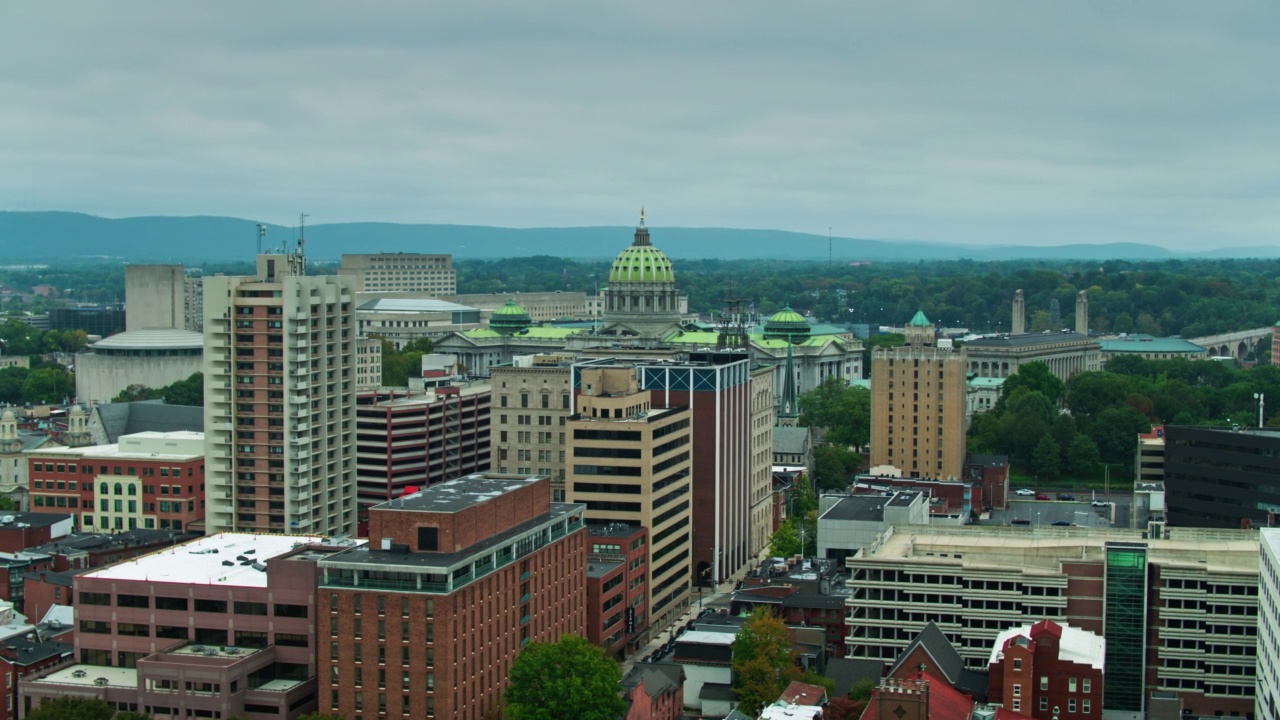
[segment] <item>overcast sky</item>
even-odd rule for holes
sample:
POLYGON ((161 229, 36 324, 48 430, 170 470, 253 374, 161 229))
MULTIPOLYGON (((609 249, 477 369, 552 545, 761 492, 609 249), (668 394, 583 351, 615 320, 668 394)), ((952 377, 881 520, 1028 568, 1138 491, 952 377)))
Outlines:
POLYGON ((631 225, 642 203, 651 225, 775 228, 841 236, 985 243, 1147 242, 1182 250, 1273 243, 1280 234, 1280 4, 1268 1, 1048 2, 749 1, 511 2, 137 2, 0 0, 0 209, 68 209, 103 215, 227 215, 292 225, 304 210, 312 223, 372 220, 514 226, 631 225))

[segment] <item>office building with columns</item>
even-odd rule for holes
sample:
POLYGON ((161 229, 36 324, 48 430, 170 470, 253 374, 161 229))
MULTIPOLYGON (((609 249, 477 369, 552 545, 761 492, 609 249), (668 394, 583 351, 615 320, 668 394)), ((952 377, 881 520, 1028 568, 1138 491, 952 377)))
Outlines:
POLYGON ((1084 290, 1077 294, 1075 331, 1057 330, 1035 333, 1025 333, 1025 302, 1023 291, 1018 289, 1013 302, 1012 333, 1005 335, 996 335, 968 340, 965 345, 969 375, 984 378, 1006 378, 1015 373, 1021 365, 1030 362, 1045 362, 1052 374, 1065 382, 1077 373, 1102 370, 1102 346, 1088 337, 1088 305, 1087 294, 1084 290))

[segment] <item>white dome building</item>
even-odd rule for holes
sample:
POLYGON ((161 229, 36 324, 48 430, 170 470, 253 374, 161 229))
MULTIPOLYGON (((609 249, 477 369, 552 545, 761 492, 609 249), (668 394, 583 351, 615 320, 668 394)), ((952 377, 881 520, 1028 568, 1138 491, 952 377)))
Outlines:
POLYGON ((89 352, 78 353, 76 357, 76 386, 77 398, 80 402, 97 403, 109 402, 130 385, 140 385, 153 388, 166 386, 202 370, 203 336, 198 332, 172 328, 125 331, 106 338, 92 345, 89 352))

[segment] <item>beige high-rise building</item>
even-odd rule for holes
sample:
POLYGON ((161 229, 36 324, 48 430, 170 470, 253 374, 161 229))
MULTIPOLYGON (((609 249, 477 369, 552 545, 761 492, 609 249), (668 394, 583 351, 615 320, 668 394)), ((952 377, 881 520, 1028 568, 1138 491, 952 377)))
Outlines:
POLYGON ((573 400, 571 384, 571 367, 574 355, 566 354, 518 356, 513 363, 490 367, 490 384, 492 391, 490 418, 491 466, 496 472, 545 475, 551 478, 552 502, 565 502, 566 454, 566 422, 573 412, 573 400))
POLYGON ((354 316, 354 282, 348 276, 306 276, 302 254, 258 255, 255 277, 207 277, 204 281, 204 354, 207 528, 209 532, 282 532, 324 535, 355 532, 356 523, 355 449, 354 445, 357 349, 354 316))
POLYGON ((338 273, 356 278, 355 290, 359 292, 404 292, 427 293, 433 296, 451 295, 456 294, 456 272, 452 265, 451 254, 392 253, 373 254, 342 254, 338 273))
POLYGON ((966 363, 964 350, 936 346, 934 325, 919 311, 905 328, 906 345, 894 348, 875 348, 872 355, 871 387, 872 391, 871 466, 895 466, 904 476, 944 479, 961 477, 965 454, 966 363))
POLYGON ((578 398, 579 411, 566 422, 570 460, 567 464, 566 502, 585 504, 588 522, 622 522, 649 528, 647 603, 636 609, 638 616, 643 609, 655 632, 670 624, 689 605, 691 576, 691 464, 692 444, 691 413, 687 406, 653 409, 650 392, 640 390, 635 366, 581 367, 581 393, 578 398))
POLYGON ((774 396, 774 369, 770 366, 752 367, 750 383, 751 402, 749 464, 750 509, 749 552, 756 555, 765 549, 773 530, 772 476, 773 456, 773 436, 776 412, 774 396))

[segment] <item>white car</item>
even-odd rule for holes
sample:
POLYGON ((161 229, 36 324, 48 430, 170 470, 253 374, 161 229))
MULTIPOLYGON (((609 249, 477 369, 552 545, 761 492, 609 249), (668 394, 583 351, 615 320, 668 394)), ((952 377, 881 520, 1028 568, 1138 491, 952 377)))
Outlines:
POLYGON ((1036 491, 1029 489, 1024 488, 1016 490, 1015 494, 1019 496, 1034 496, 1036 491))
POLYGON ((1099 500, 1095 500, 1090 503, 1094 507, 1107 507, 1111 503, 1099 500))

